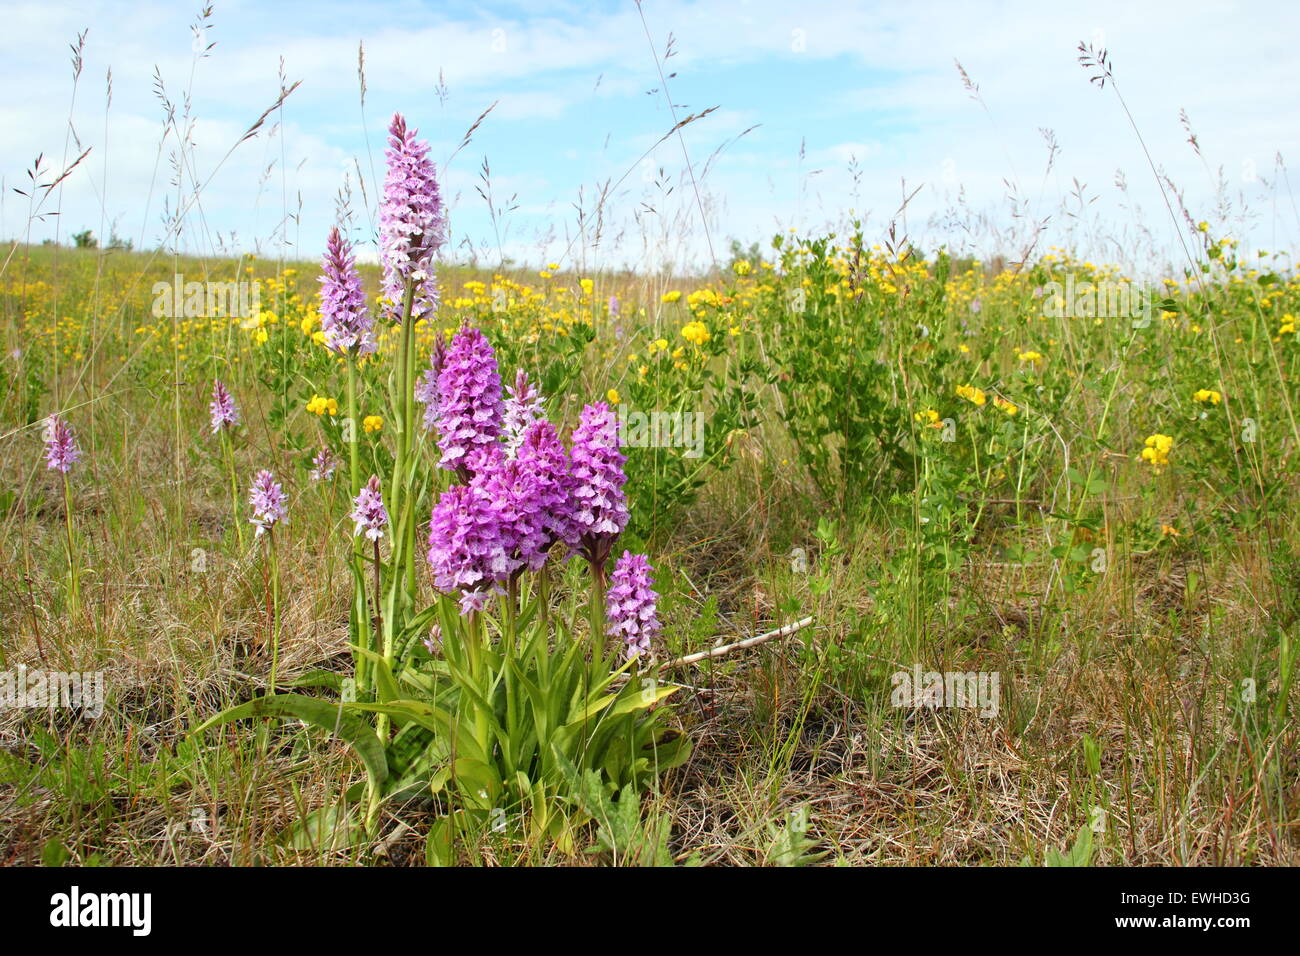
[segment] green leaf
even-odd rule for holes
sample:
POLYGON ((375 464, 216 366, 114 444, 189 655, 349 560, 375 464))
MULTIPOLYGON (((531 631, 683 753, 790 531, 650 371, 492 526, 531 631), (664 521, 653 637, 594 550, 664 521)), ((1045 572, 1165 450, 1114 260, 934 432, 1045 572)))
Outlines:
POLYGON ((431 867, 449 867, 454 865, 455 859, 453 844, 454 824, 451 817, 443 817, 434 821, 427 836, 425 850, 426 864, 431 867))
POLYGON ((356 702, 345 705, 350 709, 386 715, 393 719, 394 723, 404 726, 410 721, 436 733, 446 731, 449 718, 446 712, 435 706, 424 702, 408 699, 399 699, 385 702, 356 702))
POLYGON ((381 655, 357 645, 350 645, 352 649, 374 663, 374 672, 376 692, 380 702, 387 702, 395 700, 401 696, 388 661, 381 655))
POLYGON ((198 736, 210 729, 238 720, 257 717, 282 717, 295 718, 320 727, 350 744, 362 760, 371 783, 378 790, 387 778, 388 770, 384 749, 373 729, 363 720, 346 709, 357 705, 343 705, 300 695, 280 694, 257 698, 217 714, 191 732, 191 736, 198 736))
POLYGON ((427 631, 439 614, 439 606, 434 604, 415 615, 410 619, 397 635, 394 646, 396 655, 399 660, 404 659, 411 644, 427 631))
POLYGON ((349 809, 341 806, 327 806, 312 812, 289 828, 280 838, 284 844, 297 850, 319 853, 337 852, 348 849, 358 836, 359 828, 349 809))
POLYGON ((607 713, 607 717, 614 717, 648 708, 677 692, 679 688, 674 685, 660 685, 656 684, 653 690, 648 691, 644 688, 632 688, 631 684, 621 698, 607 713))
POLYGON ((1093 853, 1092 832, 1089 826, 1085 824, 1079 832, 1074 844, 1068 852, 1062 853, 1053 848, 1048 848, 1045 854, 1044 865, 1050 867, 1085 867, 1090 866, 1093 853))
POLYGON ((41 854, 42 866, 55 868, 64 866, 71 857, 71 853, 63 843, 56 838, 50 838, 43 846, 41 854))
POLYGON ((590 703, 583 710, 566 722, 565 729, 572 729, 587 723, 617 699, 617 694, 609 694, 600 697, 590 703))
POLYGON ((341 692, 344 675, 335 671, 330 671, 318 668, 308 671, 294 679, 283 681, 281 686, 297 688, 326 688, 341 692))

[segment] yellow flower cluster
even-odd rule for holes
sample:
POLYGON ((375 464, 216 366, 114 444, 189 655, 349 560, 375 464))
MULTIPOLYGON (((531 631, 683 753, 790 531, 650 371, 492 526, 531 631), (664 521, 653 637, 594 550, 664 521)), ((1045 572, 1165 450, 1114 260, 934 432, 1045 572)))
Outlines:
POLYGON ((993 401, 994 406, 1001 410, 1009 416, 1015 416, 1018 412, 1018 406, 1014 403, 999 396, 995 395, 993 401))
MULTIPOLYGON (((461 284, 462 294, 444 299, 443 321, 448 322, 448 305, 456 320, 446 328, 416 324, 417 339, 422 352, 430 350, 438 334, 451 337, 464 319, 492 333, 500 334, 530 345, 539 343, 546 336, 569 337, 576 326, 592 327, 597 320, 608 314, 608 305, 593 302, 594 280, 588 278, 579 280, 577 289, 566 284, 549 284, 539 289, 497 273, 489 282, 473 279, 461 284)), ((538 274, 543 278, 552 278, 554 266, 538 274)), ((387 344, 394 348, 396 343, 387 343, 381 334, 381 349, 387 344)), ((639 310, 628 310, 625 314, 634 317, 639 310)))
POLYGON ((969 385, 964 385, 956 387, 956 392, 957 396, 963 398, 980 407, 984 406, 986 402, 986 395, 984 391, 976 387, 969 385))
POLYGON ((1168 456, 1173 446, 1174 440, 1171 436, 1157 433, 1146 438, 1140 457, 1152 465, 1155 474, 1160 474, 1164 467, 1168 466, 1168 456))
POLYGON ((694 311, 704 306, 718 306, 724 303, 721 298, 712 288, 704 288, 691 292, 687 297, 687 301, 688 307, 694 311))
POLYGON ((702 345, 710 339, 710 334, 707 328, 702 322, 696 320, 689 323, 681 329, 681 334, 686 340, 697 346, 702 345))
POLYGON ((916 421, 922 423, 925 427, 939 429, 944 427, 937 411, 933 409, 927 409, 923 411, 916 413, 914 417, 916 421))
POLYGON ((1217 405, 1222 401, 1222 396, 1220 392, 1209 389, 1200 389, 1194 393, 1193 400, 1199 403, 1217 405))
POLYGON ((312 399, 307 403, 306 408, 308 412, 318 415, 323 415, 328 412, 329 416, 336 416, 338 412, 338 404, 336 399, 330 398, 325 398, 315 394, 312 399))

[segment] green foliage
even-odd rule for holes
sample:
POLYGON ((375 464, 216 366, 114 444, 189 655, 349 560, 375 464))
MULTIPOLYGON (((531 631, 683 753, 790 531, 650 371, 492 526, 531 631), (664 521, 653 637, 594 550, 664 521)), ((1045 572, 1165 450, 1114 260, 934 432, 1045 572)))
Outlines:
MULTIPOLYGON (((1087 867, 1091 865, 1094 851, 1092 829, 1085 824, 1079 831, 1073 845, 1063 852, 1049 846, 1044 853, 1042 865, 1046 867, 1087 867)), ((1021 861, 1020 865, 1026 867, 1035 865, 1027 854, 1021 861)))
POLYGON ((765 860, 769 865, 781 867, 798 867, 816 864, 826 857, 830 851, 817 851, 818 842, 807 835, 808 826, 807 807, 801 806, 791 811, 786 820, 780 825, 770 822, 766 823, 769 840, 765 854, 765 860))
POLYGON ((648 821, 642 819, 640 793, 632 784, 625 786, 615 799, 609 792, 599 773, 593 770, 578 771, 566 758, 563 762, 567 785, 577 804, 585 814, 598 823, 597 836, 598 846, 591 851, 609 853, 617 865, 672 866, 673 861, 669 847, 671 821, 666 817, 660 816, 648 821))
MULTIPOLYGON (((397 674, 382 655, 357 647, 373 667, 377 700, 333 702, 292 693, 261 697, 225 711, 196 727, 195 734, 248 717, 292 717, 321 728, 352 745, 367 771, 372 817, 381 799, 396 803, 418 798, 438 797, 452 810, 488 819, 496 812, 529 817, 531 830, 566 845, 572 828, 593 817, 593 779, 604 793, 628 802, 662 772, 682 763, 690 753, 689 739, 666 725, 671 712, 663 703, 677 688, 659 684, 653 673, 638 674, 600 654, 590 663, 584 658, 589 646, 562 617, 542 618, 540 598, 534 595, 517 617, 504 602, 501 617, 459 617, 445 598, 437 608, 444 634, 442 657, 432 658, 422 646, 407 647, 397 674), (392 737, 384 743, 365 717, 378 715, 392 723, 392 737), (557 639, 550 644, 553 623, 557 639)), ((449 831, 440 830, 436 839, 450 839, 449 831)))
POLYGON ((667 348, 655 348, 656 338, 643 343, 620 391, 620 413, 626 457, 627 496, 642 506, 632 509, 630 527, 632 533, 649 541, 673 527, 683 508, 692 503, 706 482, 731 467, 737 456, 736 441, 757 425, 758 398, 751 384, 763 378, 763 369, 750 344, 740 343, 720 324, 726 321, 716 307, 701 304, 691 321, 702 321, 710 331, 708 340, 700 344, 664 338, 667 348))
MULTIPOLYGON (((772 378, 781 395, 783 420, 804 464, 826 500, 857 510, 864 494, 890 468, 910 472, 911 456, 904 446, 907 416, 890 400, 891 370, 877 354, 883 342, 883 315, 898 307, 888 297, 859 285, 860 276, 837 255, 832 236, 793 242, 778 234, 773 240, 786 280, 755 304, 763 341, 775 369, 772 378)), ((861 249, 862 235, 853 236, 854 247, 861 249)))

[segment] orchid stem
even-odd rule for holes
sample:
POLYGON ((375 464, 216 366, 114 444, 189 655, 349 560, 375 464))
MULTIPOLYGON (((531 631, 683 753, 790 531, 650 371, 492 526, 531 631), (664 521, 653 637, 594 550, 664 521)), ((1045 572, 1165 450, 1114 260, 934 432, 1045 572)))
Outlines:
POLYGON ((277 691, 278 657, 279 657, 281 616, 280 609, 280 589, 278 559, 273 530, 268 530, 268 547, 271 565, 271 584, 273 613, 272 622, 272 662, 269 687, 269 695, 274 696, 277 691))
POLYGON ((70 610, 73 615, 77 614, 79 609, 79 585, 75 554, 75 549, 72 523, 70 485, 65 471, 63 478, 63 482, 65 505, 65 523, 67 539, 67 558, 69 582, 69 600, 70 610))

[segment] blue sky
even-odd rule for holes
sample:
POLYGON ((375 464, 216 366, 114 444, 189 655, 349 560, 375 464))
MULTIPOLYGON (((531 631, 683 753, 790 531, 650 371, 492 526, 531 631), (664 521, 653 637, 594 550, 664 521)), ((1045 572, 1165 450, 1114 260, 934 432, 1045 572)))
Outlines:
MULTIPOLYGON (((538 263, 560 258, 581 268, 704 265, 733 238, 765 241, 777 230, 826 228, 862 214, 870 236, 882 236, 907 190, 906 231, 923 246, 1015 255, 1041 222, 1040 242, 1070 245, 1099 258, 1140 263, 1174 249, 1175 229, 1135 137, 1110 89, 1098 91, 1075 60, 1079 39, 1110 49, 1121 88, 1157 164, 1178 184, 1191 214, 1257 248, 1292 247, 1300 238, 1296 204, 1275 160, 1300 156, 1296 108, 1300 61, 1289 49, 1300 32, 1300 11, 1279 5, 1090 3, 1065 12, 1043 3, 859 4, 757 0, 577 3, 217 3, 200 45, 216 45, 197 59, 190 25, 198 14, 173 3, 6 3, 0 47, 3 200, 0 233, 40 239, 88 228, 154 246, 164 234, 163 207, 176 208, 173 135, 159 148, 164 113, 154 90, 155 68, 178 111, 188 95, 194 120, 180 202, 189 204, 195 177, 205 185, 188 210, 178 242, 191 253, 257 249, 263 256, 318 256, 346 170, 358 159, 373 201, 387 119, 398 109, 429 139, 440 168, 479 113, 498 102, 469 144, 441 171, 451 208, 453 257, 538 263), (80 150, 92 151, 44 208, 62 213, 29 226, 27 202, 13 192, 38 152, 55 171, 80 150), (257 135, 223 157, 277 94, 282 61, 285 77, 302 83, 257 135), (678 117, 718 108, 642 156, 674 125, 658 67, 663 66, 678 117), (484 157, 490 162, 493 199, 505 211, 495 225, 476 189, 484 157), (68 45, 87 28, 83 68, 74 96, 68 45), (358 101, 357 42, 365 41, 368 90, 364 118, 358 101), (978 101, 963 88, 954 60, 980 85, 978 101), (1203 155, 1190 148, 1179 109, 1186 109, 1203 155), (1052 130, 1059 150, 1049 173, 1045 128, 1052 130), (112 68, 113 98, 105 112, 106 71, 112 68), (602 184, 622 182, 599 205, 602 184)), ((352 179, 360 242, 372 236, 354 171, 352 179)))

